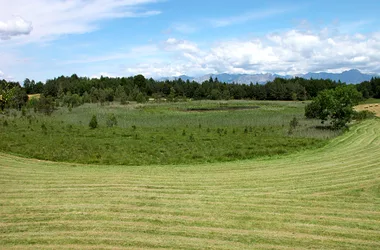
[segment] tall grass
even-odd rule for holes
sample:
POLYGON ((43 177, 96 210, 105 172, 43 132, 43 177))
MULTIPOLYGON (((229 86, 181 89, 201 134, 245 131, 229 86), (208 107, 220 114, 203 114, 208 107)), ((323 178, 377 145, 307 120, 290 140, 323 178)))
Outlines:
POLYGON ((25 156, 46 160, 87 163, 133 165, 194 163, 227 161, 290 153, 296 151, 324 145, 326 140, 337 135, 326 130, 316 130, 315 121, 303 119, 304 104, 297 102, 263 102, 241 101, 217 102, 206 101, 200 102, 136 105, 104 105, 89 104, 70 110, 61 107, 50 117, 36 114, 31 111, 24 117, 19 114, 2 118, 13 125, 5 127, 0 131, 0 150, 25 156), (302 124, 294 130, 292 135, 288 135, 289 123, 295 116, 302 124), (222 107, 260 107, 253 109, 216 111, 211 109, 222 107), (95 129, 89 129, 88 124, 95 114, 99 127, 95 129), (108 121, 111 113, 115 119, 117 126, 109 127, 108 121), (194 108, 207 108, 211 112, 188 112, 194 108))

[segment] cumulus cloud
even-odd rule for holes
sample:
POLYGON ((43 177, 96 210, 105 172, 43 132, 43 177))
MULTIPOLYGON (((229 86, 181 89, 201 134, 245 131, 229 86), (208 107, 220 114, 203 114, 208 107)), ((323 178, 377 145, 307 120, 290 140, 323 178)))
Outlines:
POLYGON ((184 40, 178 40, 174 38, 170 38, 166 40, 164 49, 165 48, 168 51, 177 51, 187 53, 199 53, 200 51, 196 43, 184 40))
POLYGON ((380 73, 380 37, 379 33, 346 35, 324 29, 317 31, 302 31, 294 29, 278 33, 270 33, 265 36, 247 40, 236 40, 219 42, 206 49, 201 49, 197 43, 190 41, 170 38, 164 42, 163 50, 170 55, 156 63, 150 64, 142 64, 132 67, 128 67, 127 72, 132 73, 145 73, 150 76, 157 76, 200 75, 206 73, 261 73, 298 74, 323 71, 332 72, 340 72, 355 68, 367 73, 380 73))
POLYGON ((91 76, 90 78, 95 79, 100 79, 103 75, 103 77, 107 77, 111 78, 118 77, 117 75, 106 72, 102 72, 98 74, 96 74, 91 76))
POLYGON ((8 81, 12 81, 15 79, 11 76, 7 75, 2 71, 0 69, 0 80, 3 79, 7 80, 8 81))
POLYGON ((7 40, 14 36, 25 35, 29 35, 33 28, 31 22, 26 21, 21 17, 14 17, 13 19, 6 21, 0 21, 0 39, 5 40, 7 40))
POLYGON ((24 21, 28 20, 33 23, 33 31, 26 40, 26 42, 53 39, 61 35, 70 34, 79 34, 94 31, 97 27, 97 21, 106 19, 119 18, 128 18, 145 17, 160 14, 161 12, 157 10, 144 8, 145 4, 156 2, 158 0, 94 0, 90 1, 76 0, 63 0, 59 1, 41 0, 11 0, 0 0, 0 36, 7 38, 19 34, 29 34, 32 28, 31 23, 24 21), (11 19, 15 15, 22 17, 17 19, 11 19))

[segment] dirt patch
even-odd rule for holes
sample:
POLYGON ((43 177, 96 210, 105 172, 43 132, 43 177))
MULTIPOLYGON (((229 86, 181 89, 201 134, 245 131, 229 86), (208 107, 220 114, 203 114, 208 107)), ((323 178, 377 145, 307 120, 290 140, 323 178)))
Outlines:
POLYGON ((359 105, 354 108, 357 111, 362 111, 366 110, 372 112, 374 112, 376 116, 380 117, 380 103, 378 104, 363 104, 359 105))
POLYGON ((36 98, 34 99, 39 99, 40 98, 40 94, 30 94, 28 95, 29 99, 36 98))
POLYGON ((258 106, 223 106, 219 107, 195 108, 189 108, 182 111, 189 112, 204 112, 221 111, 226 111, 243 110, 249 110, 261 108, 258 106))

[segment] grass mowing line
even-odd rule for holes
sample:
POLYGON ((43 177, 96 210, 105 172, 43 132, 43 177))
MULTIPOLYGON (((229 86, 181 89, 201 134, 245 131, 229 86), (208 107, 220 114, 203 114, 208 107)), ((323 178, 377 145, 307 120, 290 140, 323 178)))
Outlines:
POLYGON ((380 247, 377 238, 380 226, 380 196, 377 190, 380 171, 380 165, 376 163, 380 124, 376 121, 369 121, 355 126, 350 132, 320 149, 280 157, 215 164, 188 166, 155 166, 145 167, 93 166, 32 161, 7 155, 0 155, 0 170, 7 173, 6 179, 0 178, 0 188, 6 192, 0 194, 0 220, 2 233, 0 244, 7 248, 17 245, 23 248, 30 244, 47 247, 62 248, 66 246, 87 247, 89 241, 94 245, 114 247, 128 246, 132 248, 146 248, 159 247, 191 249, 207 248, 224 249, 260 248, 285 249, 307 248, 330 249, 372 249, 380 247), (103 231, 110 231, 106 238, 98 237, 103 231), (32 242, 28 232, 36 231, 32 242), (26 220, 36 224, 18 225, 26 220), (66 228, 61 223, 66 221, 70 222, 66 228), (23 189, 28 190, 26 195, 22 194, 23 189), (245 230, 250 233, 236 234, 245 230), (11 231, 17 232, 14 239, 11 231), (59 233, 66 233, 67 239, 59 233), (355 157, 355 152, 361 155, 355 157), (46 221, 49 226, 43 226, 46 221), (122 232, 129 229, 127 234, 122 232))
MULTIPOLYGON (((186 227, 186 231, 184 231, 184 227, 180 226, 174 227, 165 227, 161 226, 159 229, 158 227, 150 234, 166 234, 174 236, 189 236, 193 238, 204 239, 207 237, 207 239, 213 239, 217 238, 212 233, 218 233, 218 236, 223 236, 220 238, 224 238, 228 239, 229 235, 238 236, 244 235, 247 236, 254 232, 251 230, 235 230, 231 229, 225 230, 220 230, 219 228, 205 227, 186 227)), ((109 239, 116 234, 121 234, 137 232, 142 234, 151 231, 149 225, 138 223, 131 227, 116 227, 112 226, 109 228, 113 231, 121 232, 120 233, 106 232, 91 232, 92 235, 98 235, 107 236, 107 239, 109 239)), ((254 229, 255 234, 259 233, 271 235, 273 231, 266 229, 254 229)), ((86 227, 83 228, 75 226, 71 228, 80 233, 77 233, 77 237, 82 233, 86 233, 86 227)), ((359 242, 372 243, 367 240, 348 239, 348 241, 355 241, 359 242)), ((47 228, 50 232, 46 234, 54 234, 58 228, 47 228)), ((281 233, 286 235, 288 231, 292 230, 288 228, 283 228, 281 233)), ((332 234, 343 235, 343 233, 329 231, 325 234, 332 234)), ((58 234, 71 234, 71 231, 59 231, 58 234)), ((323 236, 326 240, 331 238, 329 237, 334 235, 319 235, 318 238, 323 236)), ((31 232, 27 234, 30 236, 38 236, 38 232, 31 232)), ((13 234, 9 234, 12 236, 17 236, 18 232, 13 234)), ((63 225, 62 226, 64 229, 68 228, 63 225)), ((241 243, 245 240, 240 240, 241 243)), ((337 227, 336 230, 340 230, 337 227)), ((307 234, 306 232, 301 234, 307 234)))
MULTIPOLYGON (((268 220, 270 213, 259 216, 250 217, 256 221, 256 225, 254 229, 250 229, 248 224, 238 227, 231 226, 231 219, 222 223, 207 223, 207 221, 197 222, 194 220, 184 220, 180 217, 166 218, 159 218, 163 223, 158 224, 158 220, 154 217, 140 218, 124 218, 119 221, 104 221, 103 224, 89 220, 76 221, 68 220, 62 220, 58 219, 47 222, 44 221, 36 223, 30 223, 4 224, 4 226, 12 226, 12 230, 7 231, 8 233, 15 232, 13 233, 37 230, 42 226, 50 231, 63 227, 76 228, 77 231, 79 227, 84 229, 79 230, 84 232, 86 228, 99 227, 107 225, 111 232, 117 232, 125 230, 130 230, 134 227, 142 228, 151 226, 153 222, 158 226, 164 228, 172 228, 178 226, 193 228, 212 228, 223 232, 234 231, 253 231, 265 228, 272 228, 274 223, 268 220), (115 226, 121 230, 114 230, 115 226), (220 228, 222 224, 225 228, 220 228)), ((303 215, 299 216, 295 214, 288 213, 288 218, 282 218, 282 213, 277 213, 276 216, 278 219, 277 224, 283 224, 282 230, 286 229, 289 231, 296 231, 296 225, 312 225, 317 228, 324 230, 334 230, 338 228, 338 231, 347 231, 356 234, 365 232, 368 237, 377 238, 379 228, 371 226, 373 222, 364 220, 365 223, 358 223, 361 219, 350 219, 332 216, 319 216, 316 218, 312 215, 303 215), (292 222, 291 219, 296 219, 298 222, 292 222)))

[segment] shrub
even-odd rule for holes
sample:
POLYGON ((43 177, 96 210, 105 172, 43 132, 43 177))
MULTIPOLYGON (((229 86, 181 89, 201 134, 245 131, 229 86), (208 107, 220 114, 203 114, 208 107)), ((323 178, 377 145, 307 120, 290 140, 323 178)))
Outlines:
POLYGON ((123 92, 120 97, 120 104, 123 105, 129 104, 129 102, 127 100, 127 94, 126 96, 125 92, 123 92))
POLYGON ((290 126, 288 131, 288 135, 292 135, 294 130, 299 124, 298 119, 296 117, 292 117, 294 118, 290 121, 290 126))
POLYGON ((298 119, 296 117, 292 117, 294 118, 290 121, 290 126, 293 130, 294 129, 299 125, 298 119))
POLYGON ((146 99, 143 93, 142 94, 141 92, 137 94, 136 98, 136 102, 139 103, 145 103, 146 101, 146 99))
POLYGON ((25 117, 26 115, 26 108, 24 107, 22 107, 21 112, 22 112, 22 116, 25 117))
POLYGON ((47 134, 47 128, 45 124, 43 123, 42 122, 41 128, 44 134, 47 134))
POLYGON ((355 111, 353 114, 353 119, 355 120, 359 120, 359 121, 367 119, 370 119, 375 117, 375 114, 373 112, 366 110, 362 111, 355 111))
POLYGON ((117 125, 117 121, 116 116, 112 113, 113 114, 109 114, 107 118, 107 122, 105 123, 107 123, 107 127, 112 127, 117 125))
POLYGON ((89 126, 91 129, 96 129, 98 126, 97 118, 96 115, 93 115, 90 121, 89 126))

